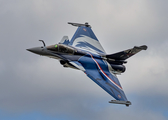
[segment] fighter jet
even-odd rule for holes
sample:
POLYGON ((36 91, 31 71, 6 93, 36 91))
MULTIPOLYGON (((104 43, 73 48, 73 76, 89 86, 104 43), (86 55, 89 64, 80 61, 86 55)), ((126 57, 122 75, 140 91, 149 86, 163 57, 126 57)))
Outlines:
POLYGON ((93 32, 90 25, 87 23, 83 24, 75 23, 68 22, 68 24, 78 27, 76 31, 71 40, 69 40, 67 36, 64 36, 61 41, 57 44, 46 46, 44 41, 42 40, 38 40, 44 43, 42 47, 36 47, 28 49, 27 50, 31 52, 36 54, 53 58, 59 60, 60 64, 64 66, 83 71, 87 76, 114 98, 114 100, 109 101, 109 103, 122 104, 126 105, 127 106, 131 105, 131 102, 127 100, 127 98, 119 81, 117 77, 117 75, 119 75, 124 72, 125 72, 126 68, 123 64, 127 63, 127 59, 142 50, 146 50, 147 46, 146 45, 138 46, 134 46, 133 48, 112 54, 106 54, 105 50, 104 50, 99 41, 93 32))

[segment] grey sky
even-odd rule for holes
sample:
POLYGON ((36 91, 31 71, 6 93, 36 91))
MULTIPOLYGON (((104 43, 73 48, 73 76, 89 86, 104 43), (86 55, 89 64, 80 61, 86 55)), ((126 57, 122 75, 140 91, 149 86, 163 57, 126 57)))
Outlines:
POLYGON ((162 0, 129 0, 125 1, 105 0, 87 0, 83 1, 75 0, 25 0, 5 0, 7 1, 0 0, 0 56, 0 111, 4 111, 11 116, 14 114, 21 115, 27 113, 36 111, 56 118, 60 115, 65 116, 70 119, 96 119, 100 120, 104 119, 123 119, 127 120, 131 119, 142 120, 140 119, 165 120, 168 118, 168 92, 168 82, 167 77, 168 67, 167 63, 168 59, 167 53, 168 49, 168 7, 167 9, 168 1, 162 0), (70 40, 77 28, 67 24, 67 22, 77 22, 82 23, 89 22, 94 32, 107 53, 113 53, 144 44, 148 46, 148 50, 141 52, 129 59, 126 65, 127 71, 120 76, 118 76, 128 98, 133 105, 128 108, 124 106, 110 104, 107 102, 113 98, 105 92, 80 71, 62 67, 57 60, 39 56, 27 52, 25 49, 43 45, 37 40, 44 39, 47 45, 58 43, 64 35, 68 35, 70 40))

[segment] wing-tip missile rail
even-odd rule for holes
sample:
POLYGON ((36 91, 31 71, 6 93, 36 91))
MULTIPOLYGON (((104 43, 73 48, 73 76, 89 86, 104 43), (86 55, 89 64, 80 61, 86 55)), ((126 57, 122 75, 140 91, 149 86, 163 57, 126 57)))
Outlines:
POLYGON ((109 103, 120 104, 125 104, 127 107, 132 104, 131 103, 130 101, 122 101, 116 100, 113 100, 109 101, 109 103))

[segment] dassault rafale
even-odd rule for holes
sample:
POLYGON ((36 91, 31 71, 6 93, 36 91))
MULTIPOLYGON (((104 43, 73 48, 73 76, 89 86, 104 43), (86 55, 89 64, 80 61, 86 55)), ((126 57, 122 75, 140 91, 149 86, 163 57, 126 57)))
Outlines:
POLYGON ((68 36, 64 36, 61 41, 57 44, 46 46, 44 41, 42 40, 38 40, 44 43, 42 47, 36 47, 28 49, 27 50, 36 54, 53 58, 59 60, 60 64, 64 66, 83 71, 87 76, 103 89, 112 96, 116 100, 112 100, 108 103, 123 104, 127 106, 131 105, 131 102, 127 100, 127 98, 119 81, 117 77, 117 75, 121 74, 121 73, 125 72, 126 68, 123 64, 127 63, 126 59, 141 51, 142 50, 146 50, 147 46, 146 45, 138 46, 134 46, 133 48, 112 54, 106 54, 105 50, 104 50, 99 41, 93 32, 90 25, 87 23, 83 24, 75 23, 68 22, 68 24, 78 27, 76 31, 71 40, 68 39, 68 36))

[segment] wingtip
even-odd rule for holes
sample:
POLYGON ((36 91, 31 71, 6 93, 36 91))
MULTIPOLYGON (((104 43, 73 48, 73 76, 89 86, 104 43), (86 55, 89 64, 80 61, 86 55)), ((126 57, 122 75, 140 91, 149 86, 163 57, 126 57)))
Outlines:
POLYGON ((140 49, 143 50, 147 50, 148 47, 145 45, 141 45, 143 46, 135 46, 134 48, 140 49))
POLYGON ((72 24, 70 25, 78 27, 83 26, 90 27, 91 29, 91 24, 90 26, 88 22, 83 23, 85 24, 77 23, 68 22, 68 24, 72 24))
POLYGON ((143 50, 147 50, 148 47, 145 45, 143 45, 139 47, 143 50))
POLYGON ((130 101, 122 101, 116 100, 112 100, 108 102, 110 103, 119 104, 123 104, 127 106, 127 107, 132 104, 130 101))

